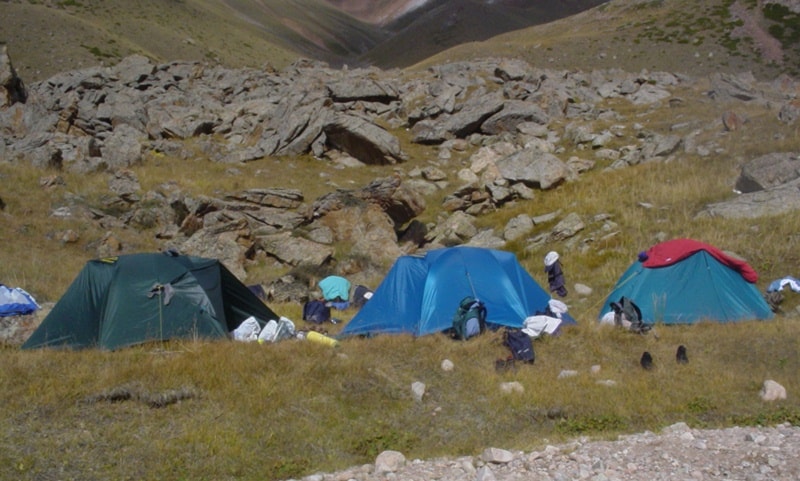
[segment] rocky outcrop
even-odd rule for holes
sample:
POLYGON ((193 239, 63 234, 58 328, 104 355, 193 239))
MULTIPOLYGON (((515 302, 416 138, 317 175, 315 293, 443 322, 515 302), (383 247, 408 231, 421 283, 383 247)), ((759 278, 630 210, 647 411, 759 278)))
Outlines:
POLYGON ((698 218, 711 217, 721 217, 737 219, 753 218, 778 215, 794 211, 800 209, 800 154, 793 152, 776 152, 752 159, 744 163, 735 185, 738 196, 732 199, 708 205, 697 214, 698 218))
MULTIPOLYGON (((750 75, 717 75, 705 83, 663 72, 626 73, 621 71, 567 72, 537 68, 519 60, 488 59, 439 65, 419 72, 370 69, 334 70, 323 63, 301 60, 281 71, 212 67, 194 61, 156 65, 143 56, 130 56, 116 65, 65 72, 23 90, 4 54, 0 69, 5 101, 0 107, 0 159, 53 169, 109 175, 109 194, 100 206, 82 205, 77 198, 53 211, 53 216, 79 216, 112 230, 127 227, 153 229, 163 246, 222 259, 235 275, 245 278, 248 263, 266 259, 291 269, 334 269, 336 246, 347 245, 351 256, 384 266, 403 253, 445 245, 466 244, 500 248, 509 240, 533 248, 555 240, 579 249, 618 234, 614 221, 602 213, 591 219, 555 212, 533 217, 518 217, 501 229, 477 228, 476 218, 510 203, 535 200, 536 193, 575 180, 598 164, 611 171, 647 162, 667 162, 683 154, 710 155, 716 150, 715 135, 734 135, 747 128, 747 119, 735 112, 742 101, 772 111, 782 122, 793 123, 799 84, 786 76, 769 83, 758 82, 750 75), (135 167, 157 157, 178 161, 199 155, 214 162, 234 164, 308 154, 346 169, 366 165, 392 165, 393 174, 352 189, 337 189, 307 203, 302 191, 269 186, 210 197, 187 195, 169 183, 143 193, 135 175, 135 167), (703 88, 708 101, 724 104, 721 125, 675 124, 664 129, 627 122, 622 104, 637 108, 681 108, 684 100, 674 92, 703 88), (441 211, 435 222, 418 221, 432 195, 441 200, 441 211), (429 157, 426 166, 403 171, 409 152, 429 157)), ((794 153, 746 161, 737 188, 745 193, 731 202, 712 205, 697 215, 764 215, 800 208, 794 153)), ((87 241, 108 252, 125 249, 111 234, 107 239, 87 241)), ((272 292, 295 293, 304 289, 288 287, 285 278, 272 292)))
POLYGON ((19 102, 24 103, 28 97, 23 83, 16 73, 7 54, 7 48, 5 44, 0 47, 0 109, 7 107, 19 102))
POLYGON ((745 193, 766 190, 794 180, 800 177, 800 154, 789 152, 776 152, 753 159, 745 163, 742 167, 740 175, 736 182, 735 189, 740 192, 745 193))

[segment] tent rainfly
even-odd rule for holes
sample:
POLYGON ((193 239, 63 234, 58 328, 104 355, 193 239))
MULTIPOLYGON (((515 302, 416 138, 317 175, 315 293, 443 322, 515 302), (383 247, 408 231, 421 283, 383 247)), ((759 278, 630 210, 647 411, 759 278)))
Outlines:
POLYGON ((97 347, 111 350, 146 342, 182 338, 228 338, 230 332, 250 316, 256 317, 262 327, 267 321, 280 318, 217 260, 164 252, 132 254, 89 261, 22 348, 27 349, 46 347, 78 348, 97 347))
POLYGON ((623 296, 629 298, 641 308, 643 321, 650 323, 677 324, 690 324, 705 320, 721 322, 729 322, 772 318, 773 314, 766 301, 755 285, 758 278, 757 274, 748 263, 727 254, 712 245, 690 239, 676 239, 655 245, 645 252, 624 272, 605 301, 599 315, 600 320, 611 311, 610 303, 619 301, 623 296))
POLYGON ((522 327, 526 318, 547 309, 550 297, 522 267, 513 253, 477 247, 459 246, 432 250, 421 256, 400 256, 369 300, 345 327, 339 336, 387 334, 409 334, 418 336, 441 332, 451 327, 453 316, 461 300, 467 296, 472 296, 482 301, 487 308, 487 323, 501 326, 522 327))

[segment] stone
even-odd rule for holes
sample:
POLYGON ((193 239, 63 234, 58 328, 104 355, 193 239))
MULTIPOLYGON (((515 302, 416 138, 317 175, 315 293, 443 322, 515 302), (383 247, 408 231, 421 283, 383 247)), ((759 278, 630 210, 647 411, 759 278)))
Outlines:
POLYGON ((425 392, 427 386, 423 383, 418 381, 413 383, 412 382, 411 391, 412 389, 412 394, 415 400, 419 402, 423 399, 425 392))
POLYGON ((505 394, 516 393, 520 393, 524 392, 524 388, 522 384, 516 381, 511 382, 507 382, 501 383, 500 387, 501 391, 505 394))
POLYGON ((513 453, 509 451, 503 449, 497 448, 487 448, 482 452, 481 456, 481 460, 487 463, 499 464, 503 464, 511 462, 514 458, 513 453))
POLYGON ((787 395, 786 389, 780 384, 773 380, 765 380, 763 384, 762 388, 760 392, 760 397, 765 401, 769 402, 786 399, 787 395))
POLYGON ((453 371, 454 367, 454 363, 450 360, 446 359, 442 361, 441 365, 441 369, 446 372, 448 372, 453 371))
POLYGON ((398 451, 388 450, 380 453, 377 457, 375 463, 375 473, 379 474, 392 473, 397 471, 406 464, 406 459, 404 455, 398 451))

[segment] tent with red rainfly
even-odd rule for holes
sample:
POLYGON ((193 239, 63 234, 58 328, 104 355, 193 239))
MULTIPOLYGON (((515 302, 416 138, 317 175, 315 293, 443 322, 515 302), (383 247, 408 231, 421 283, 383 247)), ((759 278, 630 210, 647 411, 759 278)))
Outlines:
POLYGON ((756 286, 758 275, 748 263, 732 256, 711 245, 693 239, 675 239, 658 244, 639 254, 638 258, 618 280, 613 290, 606 299, 599 315, 601 319, 611 311, 611 302, 618 302, 623 297, 630 299, 640 308, 642 320, 647 323, 680 324, 689 324, 704 320, 724 322, 764 319, 772 318, 773 314, 767 302, 756 286))

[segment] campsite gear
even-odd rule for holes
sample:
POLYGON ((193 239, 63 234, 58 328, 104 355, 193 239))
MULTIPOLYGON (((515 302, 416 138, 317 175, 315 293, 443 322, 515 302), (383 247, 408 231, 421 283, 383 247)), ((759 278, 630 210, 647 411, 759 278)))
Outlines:
POLYGON ((525 319, 522 329, 526 334, 535 339, 543 333, 551 335, 558 335, 562 324, 569 325, 573 325, 577 323, 568 312, 568 306, 560 300, 554 299, 550 299, 546 308, 544 311, 538 311, 532 316, 525 319))
POLYGON ((516 371, 516 367, 515 360, 513 355, 509 355, 506 359, 497 359, 495 362, 495 370, 498 372, 504 372, 510 370, 516 371))
POLYGON ((676 354, 676 361, 680 364, 684 364, 688 363, 687 349, 684 345, 680 345, 677 349, 676 354))
POLYGON ((554 335, 556 333, 562 322, 560 318, 546 315, 534 315, 525 319, 522 331, 528 336, 533 339, 538 337, 543 333, 554 335))
POLYGON ((641 309, 632 300, 624 296, 617 302, 612 302, 610 305, 614 313, 614 323, 616 326, 623 327, 633 332, 640 333, 644 333, 650 330, 652 326, 642 320, 641 309))
POLYGON ((649 352, 645 351, 642 355, 640 359, 640 365, 646 370, 651 370, 653 367, 653 360, 652 356, 649 352))
POLYGON ((269 320, 265 325, 261 331, 258 336, 258 343, 262 344, 266 342, 272 342, 275 336, 277 329, 278 323, 274 320, 269 320))
POLYGON ((247 286, 249 290, 255 294, 259 299, 263 301, 267 301, 267 294, 265 290, 261 284, 252 284, 254 285, 249 285, 247 286))
POLYGON ((38 304, 32 296, 20 287, 10 288, 0 283, 0 317, 10 316, 25 315, 31 314, 41 307, 38 304))
POLYGON ((545 256, 545 271, 548 277, 548 280, 550 292, 554 292, 562 297, 566 296, 568 292, 565 286, 565 279, 562 267, 559 260, 559 256, 556 252, 552 251, 545 256))
POLYGON ((459 246, 430 250, 422 256, 405 255, 398 258, 371 298, 343 329, 339 336, 407 333, 417 336, 439 333, 452 327, 453 310, 464 297, 470 295, 481 300, 488 310, 487 327, 502 326, 522 327, 525 318, 538 310, 545 309, 550 297, 522 267, 513 253, 478 247, 459 246))
POLYGON ((258 340, 261 330, 261 326, 254 316, 250 316, 237 327, 233 332, 233 339, 239 341, 253 341, 258 340))
POLYGON ((325 303, 329 307, 339 310, 344 310, 348 309, 350 304, 349 301, 329 301, 325 303))
POLYGON ((338 347, 339 343, 336 339, 325 335, 316 331, 308 331, 305 335, 305 339, 318 343, 326 345, 333 347, 338 347))
POLYGON ((797 279, 791 276, 786 276, 786 277, 776 280, 770 283, 767 289, 767 292, 774 292, 783 290, 784 287, 789 286, 790 289, 795 292, 800 292, 800 280, 797 279))
POLYGON ((535 360, 535 354, 531 337, 521 330, 519 329, 509 329, 507 328, 504 333, 504 337, 503 344, 509 348, 514 359, 527 363, 533 364, 535 360))
POLYGON ((680 324, 689 324, 704 320, 727 322, 760 319, 771 319, 774 315, 764 298, 754 284, 758 277, 754 270, 745 262, 727 255, 715 247, 690 239, 677 239, 657 244, 647 251, 647 259, 643 262, 636 260, 622 275, 604 303, 598 318, 602 318, 611 309, 610 302, 625 297, 635 300, 641 311, 641 318, 649 323, 680 324))
POLYGON ((270 342, 275 342, 293 337, 295 334, 295 326, 292 321, 285 317, 281 316, 277 322, 274 320, 270 320, 261 331, 258 338, 259 343, 270 342))
POLYGON ((310 300, 305 303, 303 307, 302 318, 305 321, 311 322, 316 324, 320 324, 326 322, 331 319, 330 307, 328 307, 324 301, 314 299, 316 300, 310 300))
POLYGON ((764 296, 765 300, 768 304, 773 312, 782 312, 780 306, 784 299, 783 294, 778 291, 767 292, 764 296))
POLYGON ((256 317, 260 325, 279 317, 217 260, 183 255, 169 255, 165 253, 139 253, 89 261, 37 329, 23 345, 23 349, 46 347, 86 348, 97 347, 112 350, 141 343, 172 339, 229 338, 231 332, 250 316, 256 317))
POLYGON ((351 284, 346 278, 338 276, 328 276, 319 281, 318 286, 322 292, 322 296, 325 301, 341 303, 349 301, 350 290, 351 284))
POLYGON ((471 296, 466 296, 459 304, 453 317, 452 328, 452 334, 455 339, 460 340, 466 340, 483 333, 486 328, 486 320, 487 310, 483 303, 471 296))
POLYGON ((354 289, 352 302, 353 306, 360 309, 373 295, 373 291, 365 286, 361 285, 357 285, 354 289))

